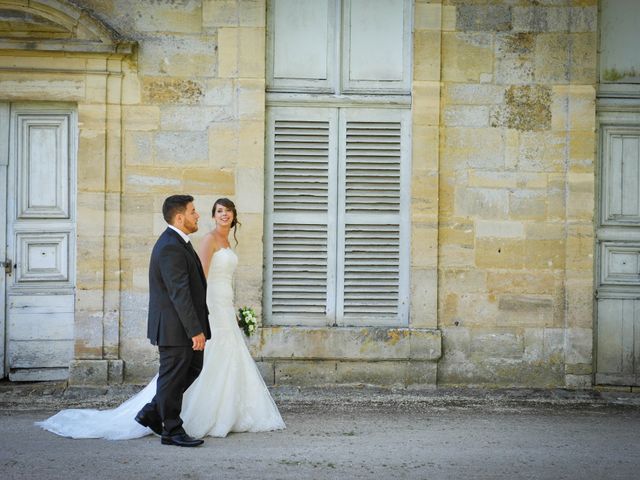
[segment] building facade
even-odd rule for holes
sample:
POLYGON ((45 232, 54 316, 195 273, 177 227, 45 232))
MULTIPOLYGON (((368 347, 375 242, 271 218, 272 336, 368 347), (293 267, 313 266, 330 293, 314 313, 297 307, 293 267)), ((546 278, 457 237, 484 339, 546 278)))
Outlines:
POLYGON ((640 7, 631 0, 141 0, 0 0, 0 257, 6 272, 0 279, 0 374, 12 380, 67 379, 76 385, 147 381, 157 370, 157 353, 145 338, 149 253, 164 224, 160 210, 163 199, 173 193, 191 193, 202 218, 195 242, 211 227, 210 210, 216 197, 235 200, 241 222, 236 249, 240 259, 235 286, 237 304, 252 306, 260 313, 261 327, 248 343, 264 377, 270 384, 366 384, 426 387, 441 385, 590 388, 599 385, 633 388, 640 385, 640 195, 640 59, 632 46, 640 40, 634 26, 640 7))

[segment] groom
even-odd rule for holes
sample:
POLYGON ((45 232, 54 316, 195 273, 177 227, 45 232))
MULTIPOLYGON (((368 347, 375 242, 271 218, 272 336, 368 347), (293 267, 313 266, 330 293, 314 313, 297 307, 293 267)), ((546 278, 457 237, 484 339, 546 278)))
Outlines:
POLYGON ((136 421, 161 436, 161 444, 188 447, 200 446, 204 441, 188 436, 182 426, 181 411, 183 394, 202 370, 205 340, 211 338, 206 301, 206 278, 199 259, 191 244, 188 235, 197 231, 198 214, 193 204, 193 197, 189 195, 174 195, 165 199, 163 206, 163 215, 168 227, 158 239, 152 251, 149 268, 149 290, 148 337, 153 345, 158 345, 160 361, 156 395, 135 417, 136 421))

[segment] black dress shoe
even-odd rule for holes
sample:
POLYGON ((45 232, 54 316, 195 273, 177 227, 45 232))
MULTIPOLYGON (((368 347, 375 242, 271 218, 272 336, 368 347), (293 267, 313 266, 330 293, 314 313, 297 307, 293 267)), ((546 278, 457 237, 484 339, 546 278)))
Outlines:
POLYGON ((161 436, 163 428, 162 427, 162 423, 160 419, 152 419, 150 415, 143 413, 145 412, 139 411, 135 418, 136 422, 143 426, 151 429, 156 435, 161 436))
POLYGON ((181 433, 174 435, 162 435, 161 442, 164 445, 172 445, 184 447, 196 447, 204 443, 204 441, 200 439, 195 439, 189 436, 185 433, 181 433))

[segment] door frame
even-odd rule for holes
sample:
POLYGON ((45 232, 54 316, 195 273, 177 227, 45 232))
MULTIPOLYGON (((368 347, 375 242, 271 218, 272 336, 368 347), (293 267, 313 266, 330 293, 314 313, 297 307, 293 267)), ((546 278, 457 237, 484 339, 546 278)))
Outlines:
POLYGON ((6 276, 3 265, 6 260, 7 249, 6 235, 7 229, 7 194, 8 188, 7 181, 9 153, 9 139, 10 105, 8 102, 0 102, 0 378, 4 378, 7 374, 6 337, 6 276))

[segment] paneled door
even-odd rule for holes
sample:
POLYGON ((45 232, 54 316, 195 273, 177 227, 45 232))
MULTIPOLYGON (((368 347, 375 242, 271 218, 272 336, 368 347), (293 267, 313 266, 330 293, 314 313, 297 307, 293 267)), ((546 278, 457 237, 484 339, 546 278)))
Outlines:
POLYGON ((2 260, 5 268, 2 277, 2 331, 5 335, 2 344, 3 374, 13 380, 54 380, 68 378, 68 365, 73 357, 73 345, 75 266, 75 202, 76 113, 71 106, 57 104, 0 104, 0 132, 2 149, 0 153, 0 182, 2 193, 4 227, 2 233, 2 260))
POLYGON ((596 383, 607 385, 640 386, 640 113, 600 113, 600 197, 599 220, 597 231, 597 313, 596 344, 596 383))

